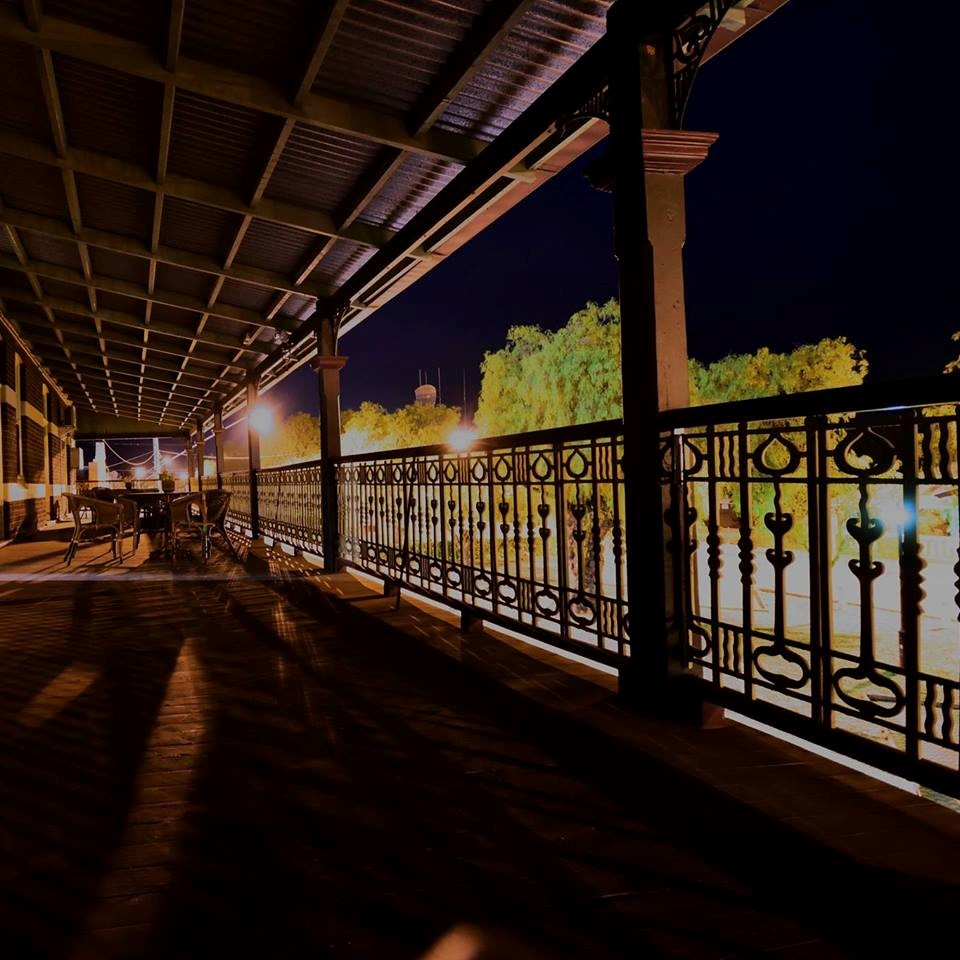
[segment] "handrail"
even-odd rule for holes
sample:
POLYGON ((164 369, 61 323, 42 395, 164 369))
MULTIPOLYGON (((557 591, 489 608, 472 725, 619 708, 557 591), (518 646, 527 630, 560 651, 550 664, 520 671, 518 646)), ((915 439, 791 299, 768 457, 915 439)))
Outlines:
POLYGON ((830 414, 877 411, 957 402, 960 397, 960 375, 947 375, 875 383, 805 392, 675 409, 661 412, 659 420, 662 427, 668 429, 749 421, 787 419, 830 414))

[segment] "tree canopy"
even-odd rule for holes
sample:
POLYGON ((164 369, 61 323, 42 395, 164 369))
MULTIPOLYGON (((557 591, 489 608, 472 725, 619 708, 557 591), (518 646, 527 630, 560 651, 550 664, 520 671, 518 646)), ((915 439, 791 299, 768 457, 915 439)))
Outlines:
POLYGON ((451 432, 458 424, 460 417, 460 409, 444 405, 424 406, 412 403, 391 412, 377 403, 363 402, 357 410, 344 410, 341 418, 342 450, 344 454, 371 452, 435 444, 446 442, 451 432))
MULTIPOLYGON (((556 332, 529 325, 510 328, 504 348, 485 354, 476 423, 484 435, 499 435, 614 418, 622 415, 622 396, 620 358, 619 304, 614 299, 604 304, 589 303, 556 332)), ((843 337, 835 337, 778 354, 763 346, 754 354, 730 355, 708 365, 691 358, 689 366, 692 405, 861 384, 869 366, 863 352, 843 337)))

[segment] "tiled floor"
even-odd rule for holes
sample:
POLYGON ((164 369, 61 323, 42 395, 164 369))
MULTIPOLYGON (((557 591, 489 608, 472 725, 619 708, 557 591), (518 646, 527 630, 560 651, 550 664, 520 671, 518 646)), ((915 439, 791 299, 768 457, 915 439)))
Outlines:
POLYGON ((960 828, 956 814, 740 728, 705 731, 633 716, 582 669, 564 673, 554 659, 480 636, 463 639, 415 605, 365 599, 366 588, 347 575, 298 579, 289 563, 272 563, 266 576, 253 576, 220 554, 208 567, 150 559, 147 540, 121 567, 101 547, 87 547, 67 572, 55 530, 37 542, 0 548, 0 954, 5 957, 420 957, 458 925, 470 924, 475 937, 497 941, 483 953, 437 951, 451 957, 911 957, 954 933, 960 898, 960 828))

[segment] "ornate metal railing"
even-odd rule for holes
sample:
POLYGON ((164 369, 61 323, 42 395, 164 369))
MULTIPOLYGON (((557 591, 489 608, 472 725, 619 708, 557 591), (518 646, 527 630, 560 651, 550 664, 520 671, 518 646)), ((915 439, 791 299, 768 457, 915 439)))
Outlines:
POLYGON ((245 470, 222 474, 220 480, 223 489, 232 493, 227 521, 235 528, 242 531, 249 531, 251 524, 250 473, 245 470))
POLYGON ((345 457, 338 464, 340 560, 438 598, 480 618, 509 626, 602 662, 615 662, 629 653, 622 482, 623 447, 619 421, 479 441, 462 454, 440 446, 345 457))
POLYGON ((683 411, 665 416, 663 481, 672 491, 670 519, 676 562, 683 575, 675 579, 675 607, 683 613, 687 660, 709 686, 711 698, 738 710, 950 792, 960 789, 960 664, 957 405, 925 406, 943 399, 952 384, 944 377, 933 390, 897 388, 897 402, 917 402, 892 410, 888 390, 835 391, 683 411))
POLYGON ((291 466, 262 469, 257 474, 260 531, 263 535, 281 543, 322 556, 323 552, 321 470, 319 461, 291 466))

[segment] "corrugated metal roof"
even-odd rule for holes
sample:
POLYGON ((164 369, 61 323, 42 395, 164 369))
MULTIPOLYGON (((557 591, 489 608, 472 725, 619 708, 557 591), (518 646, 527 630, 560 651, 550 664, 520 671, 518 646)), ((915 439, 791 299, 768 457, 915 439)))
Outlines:
POLYGON ((84 174, 76 174, 76 180, 83 221, 85 226, 148 241, 150 237, 154 202, 151 194, 144 190, 84 174))
POLYGON ((120 312, 142 316, 144 312, 144 305, 142 301, 117 293, 102 291, 98 291, 97 299, 98 305, 101 309, 115 310, 120 312))
POLYGON ((401 227, 455 177, 462 167, 450 162, 414 155, 408 155, 393 176, 359 216, 360 222, 397 229, 401 227))
POLYGON ((90 253, 93 272, 98 275, 140 284, 146 284, 148 275, 148 262, 144 259, 97 248, 90 248, 90 253))
POLYGON ((329 132, 298 122, 294 127, 285 149, 270 179, 265 195, 271 198, 298 203, 321 210, 336 210, 344 203, 364 171, 380 152, 377 144, 329 132))
MULTIPOLYGON (((4 268, 0 268, 0 287, 11 288, 22 290, 26 293, 32 294, 32 289, 28 279, 25 274, 4 268)), ((2 240, 5 234, 5 231, 0 230, 0 250, 6 252, 3 246, 2 240)))
POLYGON ((86 290, 83 286, 67 282, 44 278, 43 283, 44 292, 49 296, 69 300, 79 304, 88 305, 88 299, 86 290))
POLYGON ((167 18, 168 4, 153 0, 43 0, 42 8, 44 13, 87 26, 97 28, 119 36, 149 44, 155 45, 167 18))
POLYGON ((603 35, 609 0, 538 0, 470 82, 464 88, 437 122, 437 128, 455 132, 467 132, 485 139, 492 139, 499 134, 603 35))
POLYGON ((252 179, 259 174, 265 142, 270 139, 271 130, 276 135, 280 122, 277 118, 249 109, 185 91, 178 91, 175 97, 169 165, 170 171, 247 192, 252 179))
POLYGON ((162 95, 162 85, 66 56, 54 55, 54 65, 67 139, 70 145, 136 163, 148 168, 155 167, 162 95))
POLYGON ((334 43, 314 84, 316 92, 331 92, 381 106, 402 114, 410 111, 451 56, 485 6, 485 0, 451 0, 426 6, 416 0, 353 0, 346 12, 334 43))
POLYGON ((237 263, 254 265, 288 273, 294 272, 307 257, 316 240, 314 235, 294 228, 257 219, 251 222, 236 258, 237 263))
POLYGON ((267 288, 227 279, 222 286, 218 301, 235 306, 256 310, 265 310, 276 297, 276 293, 267 288))
POLYGON ((160 236, 161 244, 218 258, 224 255, 241 221, 241 216, 218 209, 165 195, 160 236))
POLYGON ((0 126, 14 131, 32 136, 46 143, 53 143, 36 62, 36 53, 22 45, 0 39, 0 126))
POLYGON ((338 240, 311 275, 312 279, 339 285, 345 281, 375 254, 375 250, 350 240, 338 240))
POLYGON ((302 67, 309 45, 314 39, 325 5, 312 0, 271 0, 267 4, 261 0, 188 0, 185 11, 181 50, 183 55, 234 69, 241 63, 245 72, 282 84, 287 84, 302 67))
POLYGON ((196 330, 202 315, 199 313, 163 304, 153 303, 151 310, 151 323, 155 321, 173 325, 192 335, 196 330))
POLYGON ((28 212, 66 220, 68 214, 61 173, 56 167, 36 164, 22 158, 0 154, 0 196, 6 204, 28 212))
MULTIPOLYGON (((81 265, 78 249, 74 243, 64 240, 25 230, 19 230, 19 236, 29 258, 33 260, 79 270, 81 265)), ((7 232, 0 230, 0 236, 7 232)))
POLYGON ((211 275, 197 271, 184 269, 162 263, 157 267, 157 287, 163 290, 197 297, 206 300, 210 294, 216 279, 211 275))

